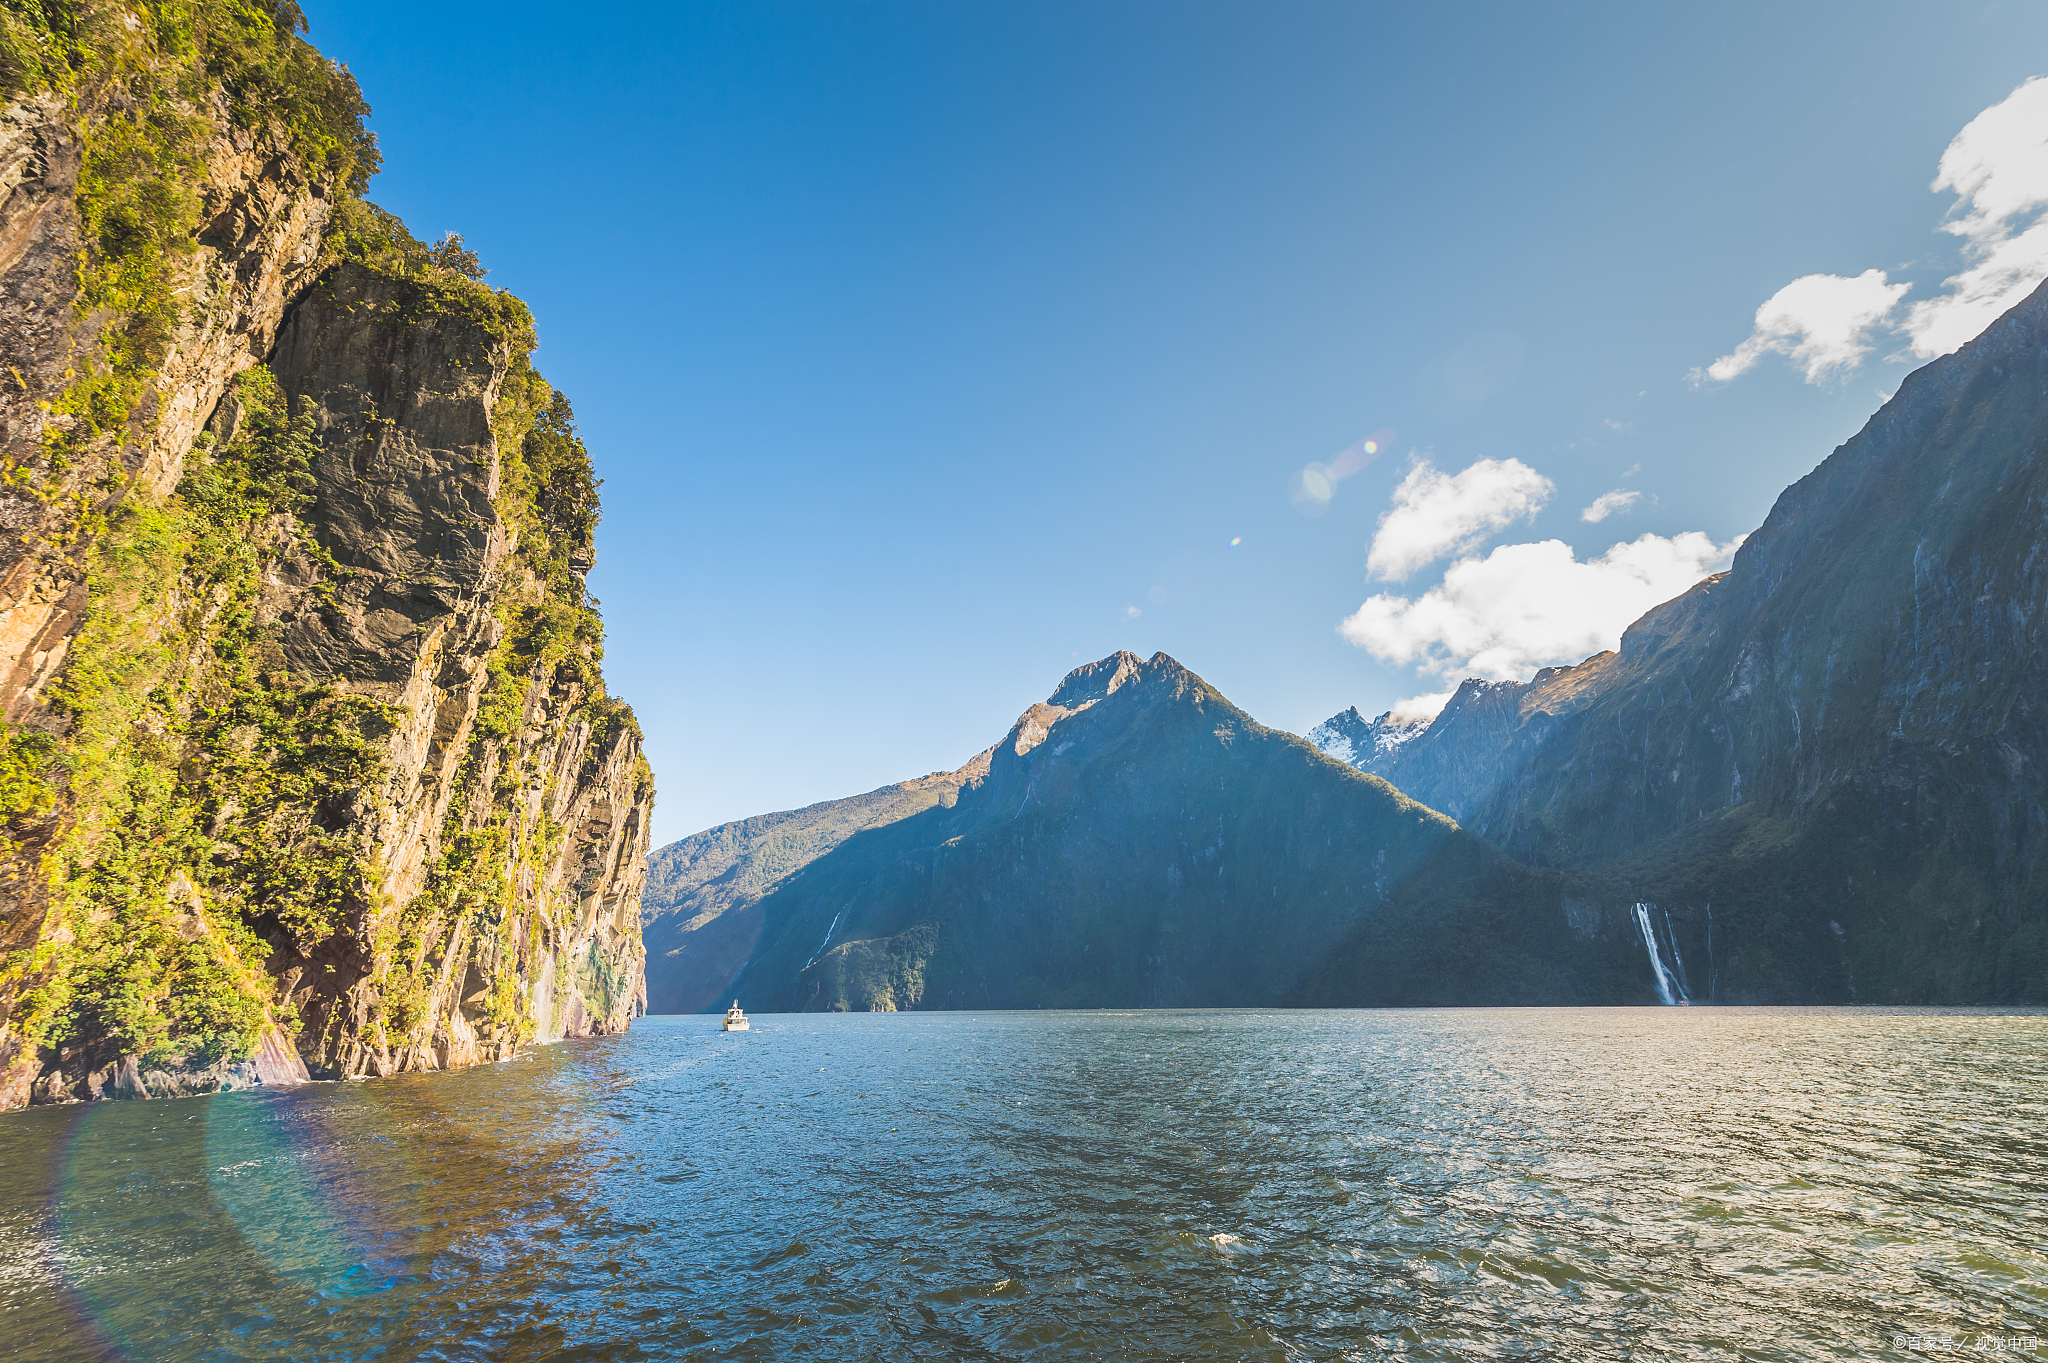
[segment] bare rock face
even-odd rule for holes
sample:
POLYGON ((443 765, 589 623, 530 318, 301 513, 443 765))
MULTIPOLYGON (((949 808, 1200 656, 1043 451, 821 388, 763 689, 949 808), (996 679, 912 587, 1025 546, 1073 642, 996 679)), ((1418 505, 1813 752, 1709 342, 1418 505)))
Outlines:
POLYGON ((604 692, 600 623, 584 589, 597 513, 596 482, 566 401, 530 369, 533 329, 523 304, 480 283, 473 257, 431 251, 357 196, 377 158, 352 78, 303 44, 286 6, 232 51, 208 52, 203 28, 173 44, 123 0, 92 0, 34 23, 51 61, 0 74, 20 86, 0 113, 0 397, 0 1089, 0 1107, 104 1097, 150 1097, 474 1064, 537 1042, 623 1029, 646 1005, 639 908, 653 786, 630 709, 604 692), (235 63, 261 58, 294 85, 290 112, 248 102, 275 80, 235 81, 235 63))
POLYGON ((368 904, 417 905, 445 864, 451 840, 486 832, 506 834, 519 899, 536 910, 488 921, 437 906, 415 930, 419 959, 438 959, 425 1012, 433 1021, 402 1043, 376 1025, 381 984, 375 938, 386 913, 368 910, 346 938, 313 943, 273 932, 274 959, 291 961, 293 1002, 308 1024, 302 1047, 317 1072, 349 1075, 443 1068, 509 1055, 524 1040, 620 1031, 646 1007, 639 912, 652 790, 630 725, 599 734, 589 686, 568 669, 519 678, 515 731, 479 733, 477 715, 493 680, 489 663, 507 644, 507 606, 546 595, 513 551, 518 532, 500 513, 501 469, 493 420, 523 349, 477 317, 435 308, 419 285, 348 263, 329 272, 295 307, 270 363, 298 411, 314 415, 320 446, 307 528, 330 564, 318 568, 303 554, 267 582, 261 614, 275 620, 289 666, 397 707, 404 717, 388 740, 384 781, 354 794, 338 825, 374 852, 368 904), (520 1019, 492 1018, 490 982, 511 979, 530 1003, 520 1019), (548 850, 546 830, 566 832, 548 850))
POLYGON ((15 723, 30 717, 41 689, 62 665, 88 599, 85 559, 91 540, 77 533, 80 517, 115 496, 159 500, 179 482, 186 453, 233 378, 268 351, 289 299, 301 291, 319 269, 321 234, 331 209, 325 188, 297 172, 278 137, 235 128, 224 118, 196 192, 202 220, 188 250, 168 262, 171 290, 194 305, 183 311, 143 403, 143 420, 122 439, 101 441, 57 465, 43 445, 49 426, 74 427, 85 418, 58 409, 73 370, 95 364, 94 350, 122 319, 100 308, 79 313, 78 257, 84 248, 76 202, 83 135, 59 98, 44 93, 0 111, 0 344, 16 383, 0 385, 0 448, 13 466, 35 470, 34 480, 0 486, 0 716, 15 723))

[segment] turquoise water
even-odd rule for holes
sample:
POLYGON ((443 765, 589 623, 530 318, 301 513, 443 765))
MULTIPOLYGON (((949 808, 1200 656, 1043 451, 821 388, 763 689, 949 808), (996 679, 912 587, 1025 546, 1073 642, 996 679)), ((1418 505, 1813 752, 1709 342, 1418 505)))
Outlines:
POLYGON ((746 1359, 1929 1358, 1940 1343, 2036 1358, 2048 1327, 2048 1018, 2032 1014, 1703 1009, 942 1014, 759 1017, 751 1034, 721 1035, 715 1018, 645 1018, 623 1037, 566 1043, 476 1071, 203 1099, 42 1109, 0 1117, 0 1347, 17 1359, 746 1359))

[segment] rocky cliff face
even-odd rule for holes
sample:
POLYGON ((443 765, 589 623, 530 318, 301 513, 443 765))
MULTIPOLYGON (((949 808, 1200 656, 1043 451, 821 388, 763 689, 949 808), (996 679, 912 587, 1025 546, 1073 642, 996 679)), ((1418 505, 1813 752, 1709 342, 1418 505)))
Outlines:
POLYGON ((2048 998, 2048 562, 2042 539, 2048 484, 2048 288, 2043 288, 1958 352, 1914 372, 1860 433, 1784 494, 1727 571, 1651 612, 1628 630, 1618 651, 1542 675, 1527 687, 1469 683, 1433 727, 1383 769, 1388 778, 1529 863, 1598 870, 1623 894, 1660 902, 1678 946, 1696 961, 1717 941, 1716 997, 1781 1002, 2010 1001, 2048 998))
MULTIPOLYGON (((1568 928, 1563 878, 1521 868, 1443 818, 1292 737, 1259 726, 1172 658, 1119 654, 1075 671, 992 750, 985 778, 960 790, 957 800, 857 834, 801 869, 759 903, 759 941, 734 987, 752 1008, 850 1009, 1581 1001, 1634 994, 1630 961, 1568 928)), ((1590 923, 1607 911, 1581 905, 1590 923)))
POLYGON ((171 252, 152 242, 116 242, 117 255, 98 238, 144 186, 109 182, 152 92, 109 85, 81 111, 50 90, 26 93, 0 115, 0 344, 17 383, 0 388, 0 451, 11 473, 0 499, 0 717, 21 722, 64 661, 90 596, 85 574, 93 537, 81 531, 119 495, 160 502, 178 481, 185 454, 235 375, 263 355, 290 299, 313 280, 335 186, 310 180, 282 134, 235 126, 225 93, 214 91, 207 114, 215 133, 187 167, 195 230, 171 252), (189 298, 191 307, 126 310, 123 293, 189 298), (138 290, 120 288, 143 253, 161 274, 138 290), (101 268, 79 269, 82 254, 101 268))
POLYGON ((630 711, 603 692, 600 625, 583 589, 597 511, 595 482, 567 405, 526 363, 534 338, 524 306, 485 285, 458 243, 430 250, 356 196, 376 160, 353 83, 295 35, 296 12, 203 4, 172 27, 144 8, 104 2, 59 23, 0 17, 0 65, 14 92, 0 131, 0 344, 17 385, 0 389, 0 681, 5 926, 0 959, 0 1107, 85 1096, 170 1094, 293 1079, 442 1068, 505 1055, 526 1041, 623 1027, 644 1004, 638 906, 651 786, 630 711))

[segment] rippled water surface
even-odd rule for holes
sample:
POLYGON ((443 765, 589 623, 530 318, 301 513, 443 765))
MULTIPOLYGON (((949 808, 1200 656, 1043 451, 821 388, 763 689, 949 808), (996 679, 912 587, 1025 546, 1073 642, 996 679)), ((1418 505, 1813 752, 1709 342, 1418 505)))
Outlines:
POLYGON ((550 1046, 524 1059, 475 1071, 191 1100, 43 1109, 0 1117, 0 1351, 32 1359, 725 1359, 1924 1358, 1943 1341, 2033 1358, 2048 1335, 2048 1019, 2038 1015, 1812 1010, 1657 1010, 947 1014, 769 1017, 730 1037, 710 1018, 645 1018, 627 1036, 550 1046))

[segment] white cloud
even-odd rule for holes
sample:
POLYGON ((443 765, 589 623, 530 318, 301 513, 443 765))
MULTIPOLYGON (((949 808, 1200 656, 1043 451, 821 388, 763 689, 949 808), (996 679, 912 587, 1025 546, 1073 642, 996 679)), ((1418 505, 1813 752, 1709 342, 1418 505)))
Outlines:
POLYGON ((1385 580, 1400 580, 1438 558, 1474 547, 1483 537, 1520 519, 1531 518, 1555 490, 1550 480, 1518 460, 1480 460, 1454 476, 1441 473, 1426 460, 1419 461, 1392 493, 1393 506, 1381 519, 1366 560, 1369 573, 1385 580))
POLYGON ((1618 489, 1600 495, 1581 512, 1581 520, 1590 523, 1599 523, 1611 515, 1626 510, 1640 500, 1643 495, 1640 491, 1618 489))
POLYGON ((1859 276, 1807 275, 1785 286, 1758 310, 1753 333, 1736 350, 1688 376, 1692 382, 1733 380, 1771 353, 1784 354, 1803 369, 1808 383, 1828 382, 1852 374, 1872 348, 1871 332, 1883 327, 1908 337, 1912 353, 1924 359, 1956 350, 2028 295, 2048 274, 2048 92, 2048 78, 2033 77, 1970 121, 1945 149, 1930 189, 1960 196, 1940 229, 1963 239, 1964 268, 1944 281, 1942 295, 1916 302, 1896 321, 1893 309, 1911 285, 1888 283, 1885 272, 1869 269, 1859 276))
POLYGON ((1822 274, 1806 275, 1784 286, 1757 310, 1753 333, 1735 350, 1688 376, 1696 384, 1707 378, 1723 383, 1741 375, 1770 353, 1783 354, 1803 369, 1806 382, 1820 384, 1852 373, 1875 345, 1870 333, 1887 320, 1910 284, 1888 284, 1885 272, 1873 269, 1853 277, 1822 274))
POLYGON ((1524 678, 1542 666, 1577 662, 1594 653, 1617 646, 1623 630, 1652 607, 1677 596, 1705 576, 1726 566, 1743 537, 1719 545, 1698 531, 1667 538, 1652 534, 1614 545, 1601 557, 1579 562, 1570 546, 1556 540, 1499 546, 1484 558, 1466 558, 1450 566, 1440 584, 1414 599, 1375 594, 1339 626, 1340 634, 1384 661, 1448 679, 1477 676, 1495 679, 1524 678))
POLYGON ((1445 691, 1438 693, 1420 695, 1397 701, 1390 707, 1389 716, 1390 723, 1397 726, 1411 726, 1432 719, 1441 712, 1456 692, 1445 691))
POLYGON ((1947 353, 1966 343, 2048 277, 2048 223, 2038 216, 2048 204, 2048 81, 2036 76, 2021 85, 2008 98, 1982 112, 1960 131, 1944 152, 1931 188, 1961 196, 1941 229, 1962 238, 1967 268, 1945 281, 1946 295, 1914 304, 1903 326, 1921 358, 1947 353))
POLYGON ((1978 237, 2006 229, 2014 220, 2048 204, 2048 110, 2048 79, 2036 76, 2024 82, 2004 100, 1980 113, 1954 138, 1942 156, 1932 191, 1954 191, 1964 200, 1955 207, 1959 215, 1943 229, 1960 236, 1978 237))

